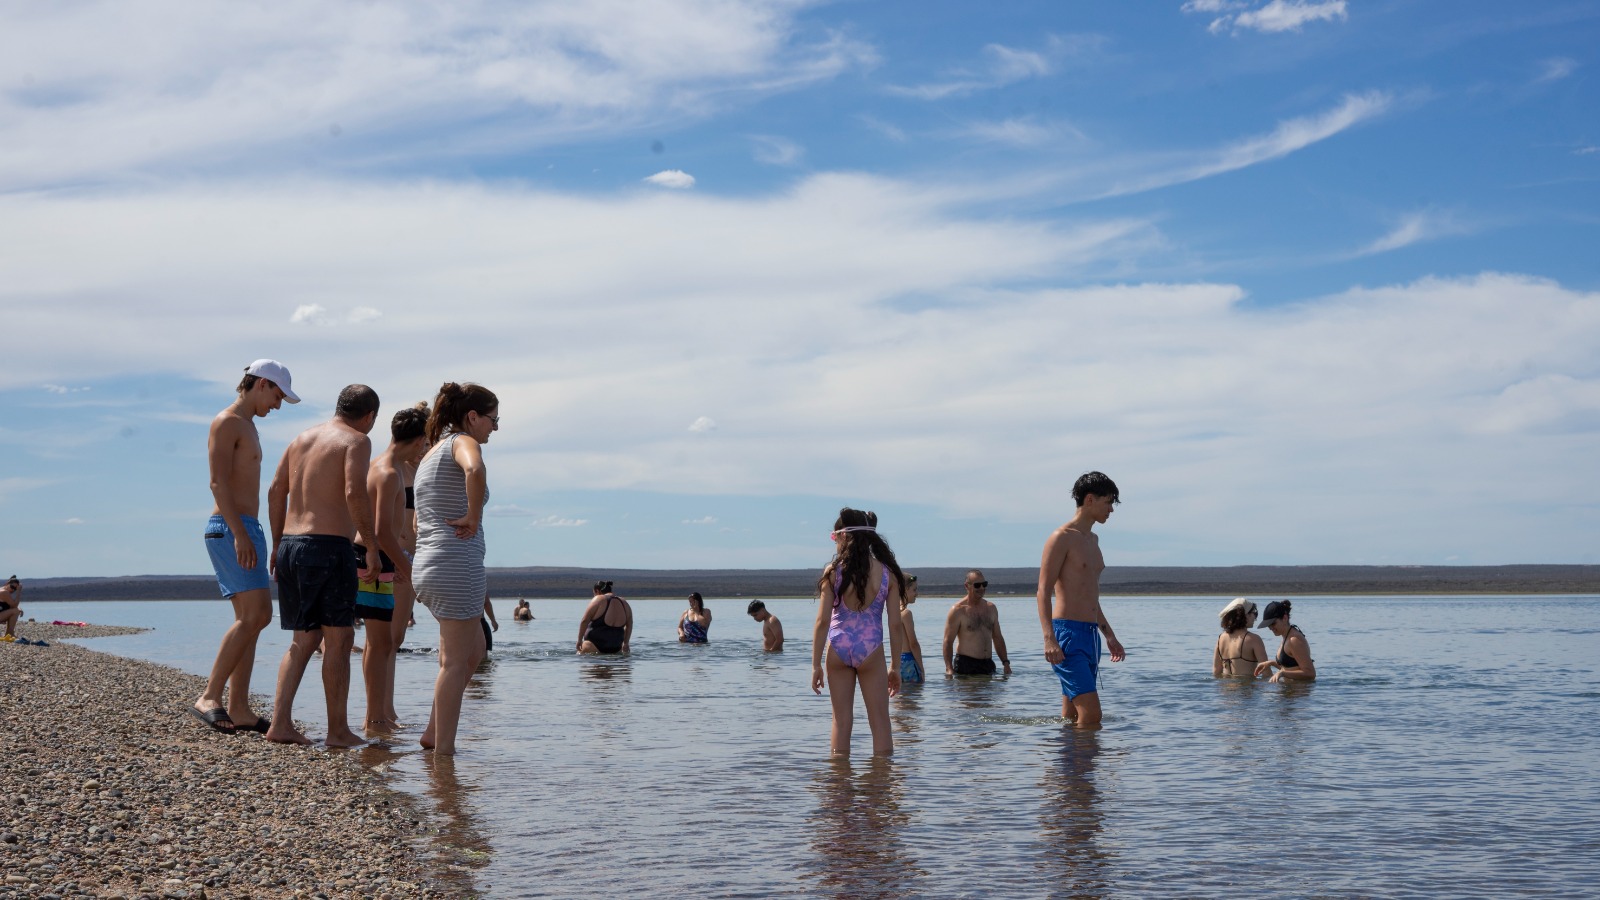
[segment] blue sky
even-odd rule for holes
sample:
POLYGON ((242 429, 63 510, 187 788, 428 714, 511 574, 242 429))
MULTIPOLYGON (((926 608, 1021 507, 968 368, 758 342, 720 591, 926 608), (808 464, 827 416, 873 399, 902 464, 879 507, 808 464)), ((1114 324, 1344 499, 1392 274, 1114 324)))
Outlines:
POLYGON ((389 413, 455 379, 484 382, 502 397, 503 429, 490 444, 489 563, 626 567, 820 566, 839 505, 869 506, 908 565, 1033 565, 1047 531, 1071 516, 1070 483, 1090 468, 1112 474, 1125 498, 1103 538, 1111 564, 1598 562, 1600 394, 1600 4, 1285 0, 943 4, 689 0, 546 3, 195 5, 135 0, 0 9, 0 440, 0 569, 27 577, 208 572, 199 532, 209 510, 204 431, 252 358, 282 359, 305 401, 261 422, 269 471, 292 435, 327 416, 343 384, 372 384, 389 413))

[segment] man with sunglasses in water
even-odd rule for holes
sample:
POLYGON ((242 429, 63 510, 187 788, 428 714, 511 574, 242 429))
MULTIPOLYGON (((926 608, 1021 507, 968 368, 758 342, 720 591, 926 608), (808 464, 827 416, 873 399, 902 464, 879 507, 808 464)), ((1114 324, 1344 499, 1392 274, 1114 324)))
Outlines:
POLYGON ((981 570, 968 570, 965 581, 966 595, 952 607, 947 618, 943 641, 943 653, 946 675, 994 675, 997 669, 991 655, 997 649, 1006 675, 1011 675, 1008 650, 1000 627, 997 606, 983 598, 989 584, 981 570))
POLYGON ((1071 521, 1054 531, 1044 546, 1037 591, 1037 601, 1047 661, 1051 663, 1062 685, 1062 716, 1082 726, 1097 725, 1102 718, 1097 688, 1102 635, 1114 662, 1121 662, 1126 655, 1105 617, 1100 605, 1099 578, 1105 565, 1093 526, 1105 523, 1120 498, 1115 483, 1101 472, 1088 472, 1077 480, 1072 491, 1078 509, 1071 521))

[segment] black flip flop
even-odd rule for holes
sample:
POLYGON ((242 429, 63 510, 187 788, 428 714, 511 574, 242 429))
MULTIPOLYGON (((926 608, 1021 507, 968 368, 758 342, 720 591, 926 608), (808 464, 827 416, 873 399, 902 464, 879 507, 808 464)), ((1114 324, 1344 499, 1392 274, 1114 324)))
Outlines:
POLYGON ((224 708, 220 707, 203 712, 191 706, 187 708, 191 715, 216 731, 229 734, 234 733, 237 729, 230 717, 224 708), (221 723, 226 723, 228 727, 223 727, 221 723))
POLYGON ((235 732, 254 732, 264 734, 270 729, 270 723, 266 718, 258 716, 257 722, 247 726, 235 725, 235 732))

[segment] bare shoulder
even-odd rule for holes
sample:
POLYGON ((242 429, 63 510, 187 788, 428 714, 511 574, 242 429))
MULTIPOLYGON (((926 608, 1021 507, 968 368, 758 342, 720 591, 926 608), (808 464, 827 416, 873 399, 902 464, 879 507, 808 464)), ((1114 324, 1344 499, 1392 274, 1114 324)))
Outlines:
POLYGON ((209 431, 212 438, 221 441, 237 441, 256 431, 253 422, 233 413, 230 408, 218 413, 210 423, 209 431))

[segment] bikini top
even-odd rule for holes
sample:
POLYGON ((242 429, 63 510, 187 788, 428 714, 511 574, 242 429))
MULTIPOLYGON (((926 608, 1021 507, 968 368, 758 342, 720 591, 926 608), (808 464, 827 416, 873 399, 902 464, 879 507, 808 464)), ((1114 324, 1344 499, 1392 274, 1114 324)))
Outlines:
POLYGON ((1301 637, 1305 636, 1304 632, 1297 627, 1291 625, 1289 631, 1285 635, 1277 657, 1277 661, 1280 667, 1291 668, 1298 666, 1298 662, 1293 656, 1289 655, 1286 649, 1289 634, 1295 631, 1300 631, 1301 637))

